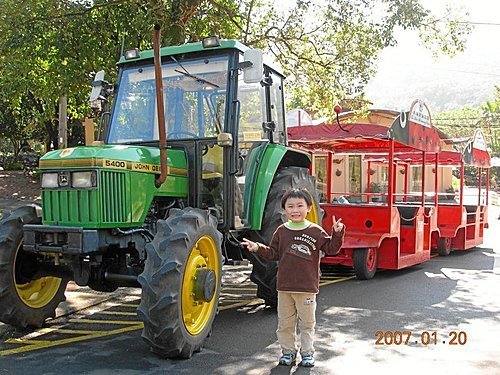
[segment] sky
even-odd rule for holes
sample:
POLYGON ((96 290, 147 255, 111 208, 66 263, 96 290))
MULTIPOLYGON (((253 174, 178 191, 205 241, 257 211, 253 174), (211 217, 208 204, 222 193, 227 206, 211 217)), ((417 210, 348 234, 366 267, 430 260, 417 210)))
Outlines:
MULTIPOLYGON (((366 92, 374 107, 401 110, 408 109, 413 99, 419 98, 431 104, 431 112, 457 109, 462 106, 476 106, 488 99, 493 99, 495 85, 500 86, 500 0, 453 0, 453 6, 462 6, 470 13, 468 20, 474 23, 474 27, 469 37, 466 50, 453 58, 441 57, 437 60, 432 57, 431 53, 421 46, 416 32, 401 31, 397 33, 398 46, 383 49, 377 64, 378 73, 368 84, 366 92)), ((444 14, 445 1, 422 0, 422 4, 439 16, 444 14)))

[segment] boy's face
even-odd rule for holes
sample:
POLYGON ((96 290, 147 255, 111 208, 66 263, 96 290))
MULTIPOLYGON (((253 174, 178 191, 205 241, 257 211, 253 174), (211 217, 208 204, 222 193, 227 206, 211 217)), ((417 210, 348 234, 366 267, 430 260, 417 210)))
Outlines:
POLYGON ((293 222, 299 223, 305 220, 307 215, 311 209, 311 207, 307 205, 305 199, 301 198, 288 198, 285 204, 285 212, 287 216, 287 219, 293 222))

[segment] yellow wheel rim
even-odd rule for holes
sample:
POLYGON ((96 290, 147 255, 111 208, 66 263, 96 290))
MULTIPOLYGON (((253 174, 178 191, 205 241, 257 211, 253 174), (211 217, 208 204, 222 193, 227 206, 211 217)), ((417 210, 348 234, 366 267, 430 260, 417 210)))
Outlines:
MULTIPOLYGON (((16 291, 19 297, 25 305, 33 309, 42 308, 48 304, 53 300, 59 289, 62 281, 60 278, 52 277, 44 277, 24 284, 17 284, 15 280, 14 281, 16 291)), ((16 259, 22 244, 22 240, 16 251, 16 259)), ((15 264, 14 266, 13 275, 16 275, 15 264)))
POLYGON ((217 300, 217 293, 220 276, 218 249, 213 239, 208 236, 203 236, 197 242, 193 248, 185 266, 182 288, 182 314, 186 330, 192 335, 197 335, 204 329, 211 319, 212 313, 216 306, 217 300), (195 300, 194 293, 196 278, 196 273, 201 269, 206 269, 211 270, 215 273, 216 279, 215 293, 212 299, 208 302, 195 300))

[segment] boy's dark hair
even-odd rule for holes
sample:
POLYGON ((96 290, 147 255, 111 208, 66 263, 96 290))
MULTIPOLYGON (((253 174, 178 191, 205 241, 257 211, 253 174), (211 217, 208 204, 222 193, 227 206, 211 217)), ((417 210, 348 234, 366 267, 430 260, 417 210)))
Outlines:
POLYGON ((281 205, 284 210, 286 202, 289 198, 295 198, 304 199, 308 207, 312 206, 312 204, 313 204, 311 195, 306 188, 291 188, 285 192, 281 200, 281 205))

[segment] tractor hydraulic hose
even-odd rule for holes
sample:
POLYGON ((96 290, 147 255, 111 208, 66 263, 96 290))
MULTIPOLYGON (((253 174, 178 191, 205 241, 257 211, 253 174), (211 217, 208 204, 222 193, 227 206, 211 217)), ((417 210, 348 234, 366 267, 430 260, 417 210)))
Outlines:
POLYGON ((160 164, 161 172, 160 176, 156 178, 155 185, 158 189, 165 181, 167 176, 167 160, 165 120, 164 105, 162 76, 160 52, 160 43, 161 39, 160 26, 155 23, 154 30, 153 46, 154 52, 155 80, 156 91, 157 111, 159 135, 160 159, 160 164))
POLYGON ((112 230, 112 234, 114 235, 129 236, 137 233, 142 234, 147 237, 151 240, 154 238, 154 234, 149 230, 144 228, 140 228, 127 230, 125 231, 119 228, 115 228, 112 230))

